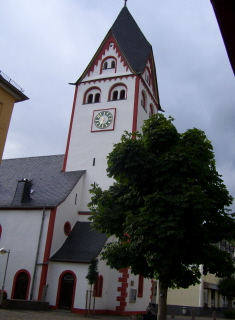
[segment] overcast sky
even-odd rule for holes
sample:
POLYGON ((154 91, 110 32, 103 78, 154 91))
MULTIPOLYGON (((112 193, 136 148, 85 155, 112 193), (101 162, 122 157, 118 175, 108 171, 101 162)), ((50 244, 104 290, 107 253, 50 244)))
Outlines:
MULTIPOLYGON (((118 15, 124 4, 122 0, 0 0, 0 69, 21 86, 30 100, 16 104, 14 110, 5 148, 4 158, 11 158, 57 154, 64 154, 75 87, 68 84, 77 80, 83 72, 118 15)), ((221 174, 230 193, 235 197, 235 80, 210 0, 128 0, 127 7, 152 46, 155 59, 161 105, 165 112, 165 116, 172 115, 175 119, 175 124, 179 132, 195 127, 203 130, 212 142, 217 163, 217 170, 221 174)))

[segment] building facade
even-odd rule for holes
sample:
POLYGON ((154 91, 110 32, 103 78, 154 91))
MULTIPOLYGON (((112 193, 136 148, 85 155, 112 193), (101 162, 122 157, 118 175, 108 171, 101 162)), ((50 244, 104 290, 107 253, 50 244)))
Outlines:
MULTIPOLYGON (((106 158, 115 143, 119 142, 125 130, 132 132, 140 130, 144 120, 161 109, 159 101, 156 73, 152 48, 126 7, 124 6, 85 71, 74 84, 75 92, 65 155, 3 160, 0 170, 1 179, 0 184, 0 226, 1 246, 10 249, 10 253, 5 285, 8 298, 48 302, 51 308, 59 308, 82 314, 86 313, 86 304, 90 289, 86 277, 91 259, 98 258, 99 262, 98 266, 99 276, 95 285, 95 291, 96 307, 96 313, 104 313, 130 315, 134 312, 144 312, 152 296, 152 281, 139 276, 134 276, 129 269, 112 270, 100 258, 100 253, 106 241, 116 241, 92 230, 88 218, 90 214, 87 205, 90 200, 89 188, 92 183, 96 182, 104 189, 109 187, 113 182, 106 174, 106 158)), ((6 257, 1 255, 0 268, 4 270, 6 257)), ((1 279, 4 272, 0 272, 1 279)))
POLYGON ((14 105, 17 102, 24 101, 28 99, 28 97, 24 95, 23 90, 23 89, 19 87, 16 83, 5 74, 1 71, 0 72, 0 161, 1 163, 4 148, 8 131, 9 126, 14 105))

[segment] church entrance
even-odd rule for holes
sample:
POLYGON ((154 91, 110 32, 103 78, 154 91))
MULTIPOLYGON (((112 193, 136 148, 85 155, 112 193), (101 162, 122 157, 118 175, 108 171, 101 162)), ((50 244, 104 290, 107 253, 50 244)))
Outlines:
POLYGON ((63 275, 61 282, 60 294, 59 301, 59 309, 68 310, 70 310, 71 309, 73 293, 74 285, 74 277, 71 273, 67 273, 63 275))
POLYGON ((29 278, 27 273, 25 272, 20 272, 17 276, 15 282, 15 288, 14 292, 13 299, 19 299, 26 300, 27 291, 29 278))

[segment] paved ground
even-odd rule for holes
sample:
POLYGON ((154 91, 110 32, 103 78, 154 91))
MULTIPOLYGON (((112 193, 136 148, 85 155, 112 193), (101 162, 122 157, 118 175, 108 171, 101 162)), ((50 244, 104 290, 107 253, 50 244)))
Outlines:
MULTIPOLYGON (((94 317, 90 316, 90 318, 79 315, 72 313, 60 310, 46 311, 36 311, 18 310, 0 309, 0 320, 22 320, 20 319, 28 320, 71 320, 75 319, 80 320, 90 319, 99 320, 128 320, 131 318, 129 317, 114 316, 104 315, 95 315, 94 317)), ((177 316, 173 319, 178 320, 191 320, 191 317, 184 316, 178 317, 177 316)), ((201 320, 212 320, 212 317, 208 318, 196 317, 196 319, 201 320)), ((168 320, 173 320, 169 315, 168 320)), ((217 318, 217 320, 222 320, 218 318, 217 318)))
POLYGON ((0 320, 54 320, 74 320, 72 319, 83 320, 87 319, 96 320, 128 320, 131 318, 129 317, 112 316, 104 315, 95 315, 94 317, 90 316, 89 318, 84 316, 64 311, 59 310, 51 311, 38 311, 18 310, 0 309, 0 320))

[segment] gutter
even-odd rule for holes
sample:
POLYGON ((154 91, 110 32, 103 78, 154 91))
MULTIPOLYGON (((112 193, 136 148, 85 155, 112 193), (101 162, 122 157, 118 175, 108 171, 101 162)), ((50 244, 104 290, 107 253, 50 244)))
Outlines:
POLYGON ((43 228, 44 225, 45 213, 46 210, 44 206, 43 210, 41 223, 39 235, 38 244, 36 254, 34 269, 33 274, 31 290, 30 295, 30 300, 33 300, 34 291, 36 278, 37 270, 37 266, 39 265, 38 260, 39 253, 41 241, 43 228))

